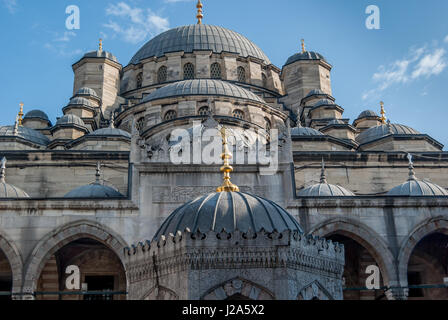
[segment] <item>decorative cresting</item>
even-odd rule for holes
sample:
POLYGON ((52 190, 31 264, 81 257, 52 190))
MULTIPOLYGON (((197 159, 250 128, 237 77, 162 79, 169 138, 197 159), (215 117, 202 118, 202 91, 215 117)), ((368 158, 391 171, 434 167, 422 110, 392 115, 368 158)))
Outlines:
POLYGON ((380 102, 381 110, 381 116, 380 121, 381 119, 382 124, 386 124, 387 116, 386 118, 386 113, 384 107, 384 102, 382 101, 380 102))
POLYGON ((221 158, 224 163, 220 170, 223 174, 223 182, 222 186, 218 187, 216 191, 218 192, 238 192, 240 191, 239 187, 233 184, 230 179, 230 173, 233 172, 233 168, 230 164, 230 159, 232 159, 232 155, 228 147, 227 137, 226 132, 227 129, 223 126, 220 131, 222 137, 223 151, 221 158))
POLYGON ((1 161, 0 174, 0 198, 12 198, 16 199, 21 198, 29 198, 28 194, 22 190, 14 186, 7 183, 6 182, 6 165, 7 161, 5 157, 3 157, 1 161))
POLYGON ((409 161, 409 174, 407 182, 404 183, 396 187, 389 191, 387 195, 392 196, 448 196, 448 191, 440 186, 427 181, 423 181, 417 178, 415 174, 414 167, 413 158, 411 154, 408 154, 407 157, 409 161))
POLYGON ((203 9, 202 11, 203 5, 201 1, 202 0, 198 0, 197 6, 196 6, 198 10, 197 11, 197 16, 196 16, 198 20, 197 24, 202 24, 203 14, 203 9))

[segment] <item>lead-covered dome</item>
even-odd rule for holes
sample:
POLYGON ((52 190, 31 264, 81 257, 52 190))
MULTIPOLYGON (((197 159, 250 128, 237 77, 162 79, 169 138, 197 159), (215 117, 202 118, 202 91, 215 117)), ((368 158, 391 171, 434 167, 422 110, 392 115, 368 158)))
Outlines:
POLYGON ((289 58, 285 64, 285 66, 286 66, 293 63, 298 61, 321 60, 326 62, 326 60, 323 55, 320 54, 316 52, 310 51, 306 51, 304 52, 300 52, 295 54, 289 58))
POLYGON ((7 183, 6 182, 6 158, 2 158, 1 160, 0 173, 0 199, 5 199, 9 198, 10 199, 29 198, 29 195, 21 189, 7 183))
POLYGON ((38 119, 50 122, 48 115, 44 112, 40 110, 36 109, 37 110, 32 110, 26 113, 23 119, 38 119))
POLYGON ((420 135, 420 132, 410 127, 404 125, 398 124, 392 124, 384 124, 368 129, 357 136, 356 140, 360 145, 368 143, 390 135, 420 135))
POLYGON ((196 50, 209 50, 215 53, 229 52, 237 54, 242 57, 246 57, 251 56, 262 60, 267 64, 272 64, 268 58, 258 46, 242 35, 231 30, 222 27, 202 24, 196 24, 175 28, 167 31, 155 37, 144 45, 135 55, 131 60, 129 64, 138 64, 141 60, 152 57, 160 57, 168 53, 182 51, 190 53, 196 50))
POLYGON ((17 132, 15 133, 14 126, 2 126, 0 129, 0 137, 18 137, 31 142, 44 146, 49 145, 50 141, 47 137, 40 132, 36 130, 27 127, 21 126, 17 126, 17 132))
POLYGON ((304 127, 300 126, 291 129, 291 136, 323 136, 323 133, 315 129, 308 127, 304 127))
POLYGON ((249 100, 261 103, 265 103, 262 98, 259 97, 250 91, 239 86, 221 80, 201 79, 197 79, 193 80, 186 80, 173 83, 163 87, 155 91, 144 98, 141 102, 148 102, 161 99, 174 97, 202 95, 207 96, 224 96, 249 100))
POLYGON ((56 125, 57 126, 66 126, 75 125, 83 127, 85 127, 85 124, 83 120, 79 117, 75 115, 71 114, 67 114, 57 120, 56 125))
POLYGON ((200 232, 205 233, 212 231, 219 233, 223 231, 231 233, 237 230, 241 232, 246 233, 250 231, 256 233, 262 230, 269 232, 282 232, 288 230, 304 233, 296 219, 282 208, 272 201, 257 196, 239 192, 222 192, 220 193, 213 193, 196 199, 187 203, 176 210, 167 218, 155 235, 154 240, 159 241, 162 235, 176 234, 178 231, 183 232, 188 229, 193 233, 200 232))

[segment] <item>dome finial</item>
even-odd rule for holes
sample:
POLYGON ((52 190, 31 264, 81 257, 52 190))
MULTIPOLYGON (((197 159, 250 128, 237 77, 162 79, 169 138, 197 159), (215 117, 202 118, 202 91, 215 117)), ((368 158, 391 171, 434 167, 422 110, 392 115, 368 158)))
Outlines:
POLYGON ((20 106, 20 110, 18 114, 18 125, 21 126, 22 126, 23 117, 24 115, 23 111, 23 107, 24 105, 22 101, 19 105, 20 106))
POLYGON ((223 185, 216 190, 218 193, 223 192, 238 192, 241 190, 230 181, 230 173, 233 172, 233 168, 230 164, 229 160, 233 157, 228 147, 226 131, 227 130, 223 125, 220 131, 222 138, 223 149, 223 153, 221 157, 224 163, 220 170, 223 174, 223 185))
POLYGON ((380 102, 381 110, 381 116, 380 121, 381 119, 382 124, 386 124, 386 119, 387 121, 386 114, 384 107, 384 102, 382 101, 380 102))
POLYGON ((196 16, 198 20, 198 23, 196 24, 202 24, 203 14, 203 10, 202 12, 203 5, 201 1, 202 0, 198 0, 197 6, 196 6, 198 10, 197 12, 197 16, 196 16))
POLYGON ((6 166, 7 160, 4 156, 1 161, 0 176, 0 183, 5 183, 6 170, 6 166))
POLYGON ((102 37, 101 39, 100 37, 99 42, 99 50, 98 50, 101 54, 103 50, 103 48, 102 37))
POLYGON ((417 180, 415 175, 414 168, 413 158, 412 154, 408 153, 407 156, 407 157, 409 161, 409 176, 408 181, 410 181, 417 180))
POLYGON ((302 53, 306 52, 305 44, 305 40, 303 39, 301 39, 301 47, 302 53))
POLYGON ((323 157, 322 159, 322 163, 321 176, 320 183, 323 184, 328 184, 326 177, 325 162, 323 157))
POLYGON ((101 172, 101 164, 98 160, 96 167, 96 175, 95 173, 96 179, 96 184, 100 184, 101 172))
POLYGON ((109 128, 115 128, 115 116, 114 112, 111 112, 111 116, 110 121, 109 128))
POLYGON ((14 124, 13 135, 15 136, 19 135, 18 134, 19 121, 19 117, 17 114, 16 119, 14 124))

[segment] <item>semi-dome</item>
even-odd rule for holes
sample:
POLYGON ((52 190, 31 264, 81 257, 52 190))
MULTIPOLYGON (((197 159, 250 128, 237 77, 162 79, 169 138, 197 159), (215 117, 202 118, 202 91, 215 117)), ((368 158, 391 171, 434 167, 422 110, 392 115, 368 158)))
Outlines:
POLYGON ((71 125, 75 125, 83 127, 85 127, 85 124, 83 120, 79 117, 75 115, 71 114, 67 114, 62 117, 56 122, 56 126, 60 125, 64 126, 71 125))
POLYGON ((92 97, 99 98, 98 95, 95 90, 92 89, 87 87, 82 87, 76 92, 75 96, 87 96, 92 97))
POLYGON ((19 137, 25 140, 41 145, 45 146, 49 144, 50 140, 44 135, 40 132, 36 130, 27 127, 21 126, 17 126, 17 131, 15 134, 15 126, 2 126, 0 129, 0 137, 19 137))
POLYGON ((340 186, 334 185, 327 182, 325 170, 325 165, 322 160, 322 167, 320 183, 310 186, 299 191, 298 196, 301 197, 338 197, 355 196, 354 193, 340 186))
POLYGON ((403 125, 399 124, 395 124, 387 123, 389 124, 384 124, 370 128, 360 134, 356 137, 356 141, 360 144, 365 144, 377 140, 386 136, 393 135, 421 135, 418 131, 410 127, 403 125))
POLYGON ((322 135, 324 134, 317 130, 312 128, 299 126, 300 127, 291 128, 291 136, 324 136, 322 135))
POLYGON ((231 30, 222 27, 202 24, 195 24, 171 29, 155 37, 144 45, 135 55, 131 60, 129 64, 138 64, 141 60, 152 57, 161 57, 167 53, 174 52, 183 51, 187 53, 191 53, 195 50, 208 50, 214 53, 230 52, 235 53, 242 57, 254 57, 262 60, 267 64, 271 64, 268 58, 258 46, 242 35, 231 30))
POLYGON ((326 62, 325 57, 320 54, 316 52, 310 51, 306 51, 304 52, 300 52, 295 54, 289 58, 288 59, 285 65, 286 66, 293 63, 298 61, 311 60, 321 60, 326 62))
POLYGON ((0 176, 0 199, 5 199, 7 198, 12 199, 25 198, 29 198, 29 195, 21 189, 7 183, 6 182, 5 178, 6 172, 6 158, 1 159, 0 176))
POLYGON ((37 110, 32 110, 26 113, 24 117, 24 121, 26 119, 40 119, 45 121, 50 122, 49 119, 48 115, 44 112, 36 109, 37 110))
POLYGON ((366 110, 361 113, 360 114, 357 119, 362 119, 375 117, 375 118, 379 117, 377 113, 374 111, 370 110, 366 110))
POLYGON ((416 177, 414 172, 414 168, 412 160, 412 157, 409 153, 408 157, 409 161, 409 176, 408 181, 400 185, 395 187, 389 191, 387 195, 392 196, 448 196, 448 191, 444 188, 430 182, 421 180, 416 177))
POLYGON ((194 80, 186 80, 170 84, 159 89, 150 94, 143 99, 142 102, 148 102, 161 99, 174 97, 202 95, 207 96, 224 96, 249 100, 261 103, 265 103, 262 98, 259 97, 250 91, 241 87, 225 81, 220 80, 202 79, 196 79, 194 80))
POLYGON ((111 137, 124 137, 130 139, 131 139, 131 134, 126 131, 116 128, 110 127, 109 128, 105 128, 99 129, 87 135, 88 136, 99 136, 106 137, 104 136, 111 137))
POLYGON ((282 232, 287 230, 303 232, 297 220, 282 208, 272 201, 250 194, 238 192, 222 192, 218 193, 213 193, 196 199, 187 203, 176 210, 167 218, 155 235, 154 240, 159 240, 162 235, 176 234, 178 230, 182 232, 188 228, 192 233, 199 232, 205 233, 212 231, 219 233, 224 230, 229 233, 236 231, 246 233, 250 231, 255 233, 259 232, 263 229, 268 232, 282 232))

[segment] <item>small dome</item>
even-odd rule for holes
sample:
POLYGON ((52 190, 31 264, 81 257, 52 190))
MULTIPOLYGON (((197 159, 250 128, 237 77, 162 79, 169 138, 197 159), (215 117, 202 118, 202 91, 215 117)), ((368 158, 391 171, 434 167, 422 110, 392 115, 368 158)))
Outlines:
POLYGON ((1 162, 0 173, 0 199, 8 199, 29 198, 28 194, 22 190, 14 186, 7 183, 6 182, 5 178, 6 168, 6 160, 4 157, 1 162))
POLYGON ((220 193, 213 193, 196 199, 182 206, 173 212, 165 221, 155 235, 154 240, 158 241, 162 235, 176 234, 178 230, 182 232, 188 228, 192 233, 199 232, 205 233, 211 231, 218 233, 224 230, 229 233, 236 231, 246 233, 250 231, 255 232, 259 232, 263 229, 268 232, 282 232, 287 230, 303 232, 303 231, 296 219, 275 203, 269 200, 256 196, 245 193, 235 192, 224 192, 220 193))
POLYGON ((122 194, 113 188, 99 183, 94 183, 92 184, 83 186, 75 189, 66 194, 63 198, 93 198, 97 199, 106 198, 120 198, 124 197, 122 194))
POLYGON ((327 182, 325 170, 325 164, 323 160, 322 163, 321 178, 320 183, 310 186, 299 191, 298 196, 301 197, 338 197, 355 196, 355 194, 348 190, 340 186, 330 184, 327 182))
POLYGON ((393 135, 420 135, 420 133, 416 130, 407 126, 398 124, 381 124, 383 125, 376 126, 368 129, 360 134, 356 137, 356 141, 360 144, 365 144, 377 140, 386 136, 393 135))
POLYGON ((46 113, 40 110, 32 110, 28 112, 27 112, 24 117, 24 121, 26 119, 40 119, 45 121, 50 122, 48 117, 46 113))
POLYGON ((105 128, 99 129, 87 135, 90 136, 109 136, 107 137, 115 136, 119 136, 131 139, 131 134, 123 130, 116 128, 112 128, 108 127, 110 128, 105 128))
POLYGON ((76 92, 75 96, 88 96, 92 97, 99 98, 98 95, 95 90, 92 89, 87 87, 82 87, 76 92))
POLYGON ((332 106, 336 105, 334 101, 327 99, 322 99, 318 101, 313 105, 313 108, 317 108, 323 106, 332 106))
POLYGON ((71 99, 68 105, 81 105, 90 107, 94 107, 94 106, 91 101, 85 98, 81 97, 75 97, 71 99))
POLYGON ((137 64, 142 60, 153 57, 160 57, 168 53, 182 51, 186 53, 191 53, 196 50, 204 50, 219 54, 223 52, 237 53, 241 57, 252 57, 257 58, 263 61, 267 64, 271 64, 268 58, 258 46, 242 35, 231 30, 222 27, 202 24, 195 24, 171 29, 155 37, 146 43, 135 55, 131 60, 129 64, 137 64))
POLYGON ((195 80, 190 80, 180 81, 163 87, 150 94, 143 99, 142 102, 148 102, 161 99, 174 97, 202 95, 207 96, 223 96, 255 101, 261 103, 265 103, 262 99, 250 91, 239 86, 221 80, 201 79, 197 79, 195 80))
POLYGON ((298 61, 309 60, 321 60, 326 62, 325 58, 320 54, 316 52, 308 51, 304 51, 306 52, 301 52, 294 55, 290 57, 287 61, 285 65, 286 66, 293 63, 298 61))
POLYGON ((14 134, 14 126, 3 126, 1 127, 0 128, 0 137, 12 137, 16 136, 26 140, 37 144, 45 146, 49 144, 50 140, 44 135, 40 132, 36 130, 22 126, 18 126, 17 131, 17 135, 14 134))
POLYGON ((367 110, 365 111, 364 111, 359 115, 357 119, 361 119, 368 118, 377 117, 375 118, 380 117, 376 114, 377 113, 371 110, 367 110))
POLYGON ((323 136, 323 133, 315 129, 307 127, 294 127, 296 128, 291 128, 291 136, 323 136))
POLYGON ((66 125, 75 125, 83 127, 85 127, 85 124, 83 120, 79 117, 75 115, 71 114, 67 114, 62 117, 56 122, 56 126, 61 125, 65 126, 66 125))
POLYGON ((83 58, 106 58, 113 61, 118 63, 118 59, 112 54, 108 52, 104 51, 91 51, 93 52, 89 52, 84 55, 83 58))

